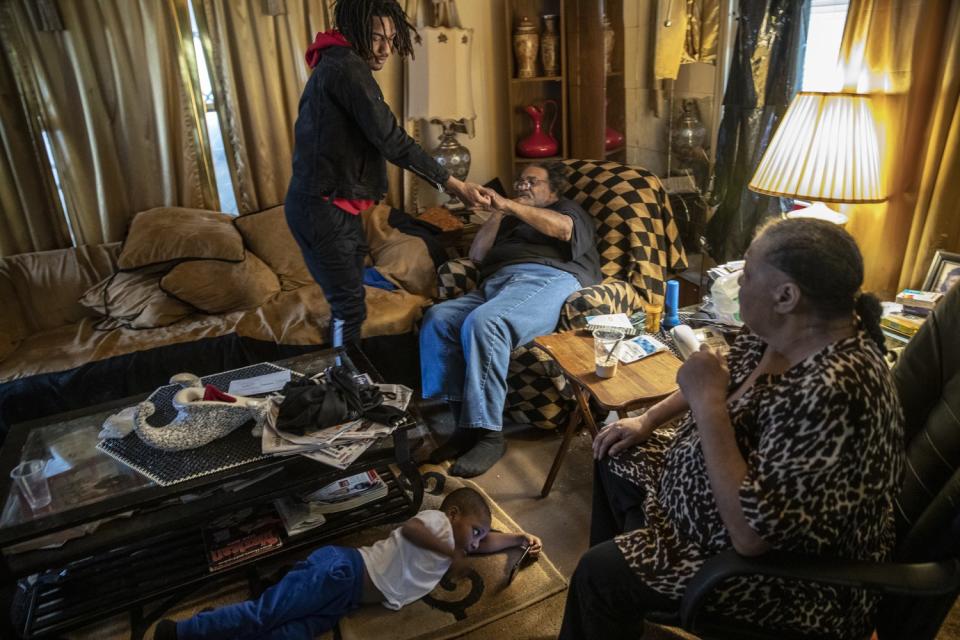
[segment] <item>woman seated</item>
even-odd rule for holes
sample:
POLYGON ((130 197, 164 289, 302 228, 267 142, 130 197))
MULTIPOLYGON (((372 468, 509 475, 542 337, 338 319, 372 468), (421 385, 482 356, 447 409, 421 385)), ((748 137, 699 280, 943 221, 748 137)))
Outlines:
MULTIPOLYGON (((863 259, 851 235, 832 223, 792 218, 767 225, 748 249, 739 295, 741 316, 747 328, 734 342, 726 361, 705 347, 687 360, 678 372, 679 390, 638 417, 620 420, 604 428, 593 443, 596 466, 590 549, 583 555, 571 580, 560 638, 636 638, 646 612, 676 610, 688 583, 706 559, 731 547, 743 555, 757 555, 775 549, 853 559, 885 560, 894 545, 893 500, 900 487, 903 464, 902 412, 885 363, 878 299, 859 291, 863 278, 863 259)), ((750 577, 726 582, 712 610, 751 623, 847 638, 868 636, 875 600, 863 591, 750 577)))

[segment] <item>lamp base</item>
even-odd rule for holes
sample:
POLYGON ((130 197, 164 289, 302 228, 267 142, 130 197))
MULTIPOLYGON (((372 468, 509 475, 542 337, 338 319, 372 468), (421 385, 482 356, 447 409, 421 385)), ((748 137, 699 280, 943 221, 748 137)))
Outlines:
POLYGON ((847 223, 848 219, 846 215, 831 209, 821 202, 816 202, 812 205, 804 208, 791 211, 786 214, 786 218, 806 218, 824 220, 838 225, 842 227, 847 223))
MULTIPOLYGON (((462 127, 462 121, 446 120, 439 121, 435 120, 431 122, 439 122, 443 128, 439 144, 433 151, 431 155, 438 163, 449 171, 451 175, 462 181, 466 180, 471 164, 471 154, 468 148, 459 143, 456 136, 458 129, 462 127)), ((455 197, 451 196, 451 202, 456 201, 455 197)))

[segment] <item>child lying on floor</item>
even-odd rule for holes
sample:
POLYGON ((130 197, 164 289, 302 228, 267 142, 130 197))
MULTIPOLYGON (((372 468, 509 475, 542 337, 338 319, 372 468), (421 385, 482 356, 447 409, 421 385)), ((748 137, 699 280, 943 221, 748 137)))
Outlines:
POLYGON ((465 554, 495 552, 514 546, 529 546, 532 557, 540 553, 541 540, 528 533, 511 534, 491 531, 491 512, 483 497, 471 488, 460 488, 450 493, 443 501, 439 510, 422 511, 392 532, 387 538, 367 547, 356 548, 327 546, 313 552, 258 598, 196 615, 185 621, 160 620, 153 638, 161 640, 286 638, 308 640, 334 627, 340 618, 364 603, 381 602, 385 607, 396 610, 431 592, 448 570, 456 577, 465 570, 465 554))

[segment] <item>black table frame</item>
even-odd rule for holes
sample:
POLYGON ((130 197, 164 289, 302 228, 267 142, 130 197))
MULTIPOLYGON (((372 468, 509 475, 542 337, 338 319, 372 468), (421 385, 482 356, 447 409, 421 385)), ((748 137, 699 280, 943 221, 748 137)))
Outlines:
MULTIPOLYGON (((21 628, 13 628, 12 622, 0 630, 24 638, 46 637, 129 610, 135 639, 163 612, 184 596, 206 583, 249 570, 258 562, 300 549, 318 546, 327 541, 373 525, 406 519, 418 511, 423 497, 423 480, 411 458, 408 431, 417 424, 414 404, 411 417, 389 437, 381 439, 346 470, 339 470, 299 456, 271 457, 167 487, 153 486, 0 530, 0 548, 136 509, 136 515, 107 522, 96 531, 53 550, 37 550, 9 556, 0 555, 0 582, 12 592, 18 579, 35 573, 54 582, 32 590, 26 618, 21 628), (331 515, 323 526, 285 539, 283 546, 221 571, 209 572, 200 535, 204 525, 216 517, 304 490, 308 490, 368 469, 377 469, 390 487, 387 497, 348 512, 331 515), (257 476, 271 470, 273 474, 238 492, 221 492, 186 503, 161 506, 173 498, 214 488, 232 480, 257 476), (149 615, 144 614, 145 603, 170 597, 149 615), (69 584, 75 600, 64 602, 64 584, 69 584), (396 477, 389 467, 400 469, 396 477), (112 579, 112 591, 105 584, 112 579)), ((147 396, 139 396, 13 426, 0 453, 0 496, 6 497, 10 488, 9 472, 19 461, 29 430, 114 408, 130 406, 147 396)), ((381 382, 379 375, 360 350, 352 350, 346 362, 381 382)))

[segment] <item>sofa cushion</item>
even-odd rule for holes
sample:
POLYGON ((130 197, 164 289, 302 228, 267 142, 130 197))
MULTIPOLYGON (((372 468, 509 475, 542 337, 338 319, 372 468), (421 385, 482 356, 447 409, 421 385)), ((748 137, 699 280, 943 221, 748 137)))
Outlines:
POLYGON ((389 224, 390 207, 386 205, 378 205, 362 213, 364 228, 374 265, 383 276, 406 291, 414 294, 432 298, 436 296, 436 267, 422 239, 404 233, 389 224))
POLYGON ((8 272, 7 261, 0 259, 0 299, 3 303, 0 307, 0 362, 14 351, 21 340, 29 334, 29 330, 23 308, 17 295, 16 290, 8 272))
POLYGON ((232 263, 215 260, 193 260, 180 263, 162 278, 159 286, 170 295, 206 313, 216 314, 257 307, 281 290, 280 283, 273 271, 255 255, 250 252, 242 262, 232 263))
POLYGON ((36 332, 71 324, 92 315, 91 311, 80 304, 79 299, 91 287, 113 273, 116 268, 117 243, 100 245, 89 245, 73 248, 29 253, 12 256, 0 260, 0 293, 4 301, 0 328, 16 338, 24 338, 36 332), (19 300, 19 310, 14 309, 15 305, 6 300, 19 300), (15 295, 11 298, 4 289, 12 289, 15 295))
POLYGON ((239 231, 247 248, 261 259, 279 276, 284 290, 288 290, 315 282, 308 270, 299 247, 290 231, 285 218, 283 205, 259 212, 240 216, 234 220, 234 224, 239 231))
POLYGON ((133 218, 121 251, 118 262, 120 270, 132 270, 148 266, 179 261, 186 259, 213 259, 234 262, 244 260, 244 250, 242 238, 231 223, 232 215, 204 210, 173 207, 160 207, 139 213, 133 218))
MULTIPOLYGON (((237 332, 239 336, 286 345, 322 345, 328 343, 329 322, 331 317, 330 308, 319 285, 313 284, 280 293, 259 307, 247 312, 237 326, 237 332)), ((362 327, 362 337, 404 334, 413 331, 417 321, 421 318, 423 308, 429 304, 428 299, 401 290, 389 291, 367 286, 365 290, 366 318, 362 327)))
POLYGON ((164 271, 146 269, 134 272, 117 272, 90 288, 80 299, 81 304, 103 317, 104 321, 96 323, 99 329, 110 329, 118 327, 145 329, 168 326, 195 311, 192 307, 168 295, 160 288, 159 283, 164 271))

